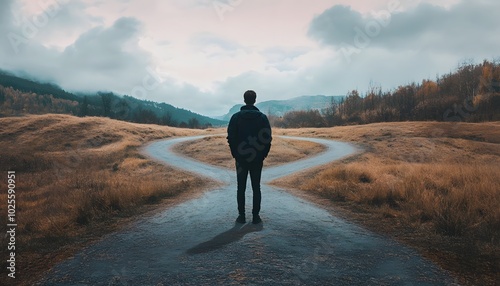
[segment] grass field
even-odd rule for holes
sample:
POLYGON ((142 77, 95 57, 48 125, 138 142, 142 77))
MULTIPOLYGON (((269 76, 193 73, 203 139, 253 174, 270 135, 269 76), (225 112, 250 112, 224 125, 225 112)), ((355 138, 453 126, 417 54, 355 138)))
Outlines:
POLYGON ((352 158, 274 182, 278 186, 297 189, 329 199, 348 217, 378 232, 383 232, 419 249, 428 257, 459 275, 465 285, 495 285, 500 279, 500 122, 473 124, 463 123, 409 122, 397 123, 387 123, 319 129, 284 130, 275 132, 290 135, 328 138, 355 143, 365 149, 364 153, 352 158))

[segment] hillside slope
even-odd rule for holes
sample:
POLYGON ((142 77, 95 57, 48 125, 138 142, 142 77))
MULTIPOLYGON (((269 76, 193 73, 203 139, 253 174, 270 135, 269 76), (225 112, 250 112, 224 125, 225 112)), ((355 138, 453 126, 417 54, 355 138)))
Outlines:
POLYGON ((120 96, 113 93, 105 92, 78 95, 67 92, 55 85, 47 83, 40 83, 5 73, 0 71, 0 117, 24 114, 38 114, 55 113, 82 116, 98 116, 138 123, 150 123, 163 125, 196 128, 225 125, 225 122, 194 113, 188 110, 177 108, 169 104, 137 99, 130 96, 120 96))

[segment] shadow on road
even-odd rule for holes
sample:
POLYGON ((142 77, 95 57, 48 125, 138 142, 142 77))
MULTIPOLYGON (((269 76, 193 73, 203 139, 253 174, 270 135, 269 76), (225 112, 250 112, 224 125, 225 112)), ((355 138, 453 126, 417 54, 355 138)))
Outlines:
POLYGON ((216 236, 210 240, 197 245, 193 247, 186 251, 186 253, 191 255, 204 253, 216 250, 224 246, 239 240, 249 233, 261 231, 264 228, 262 223, 256 225, 249 223, 243 225, 236 223, 234 227, 216 236))

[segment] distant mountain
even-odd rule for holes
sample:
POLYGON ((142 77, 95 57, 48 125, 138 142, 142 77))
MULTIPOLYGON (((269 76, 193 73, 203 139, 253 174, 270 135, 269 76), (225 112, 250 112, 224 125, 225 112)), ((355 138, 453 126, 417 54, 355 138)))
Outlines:
POLYGON ((0 117, 24 114, 60 113, 81 116, 102 116, 125 121, 141 123, 149 123, 165 125, 195 128, 211 126, 223 126, 226 122, 194 113, 188 110, 177 108, 169 104, 137 99, 130 96, 121 96, 107 92, 101 92, 93 94, 75 94, 67 92, 54 84, 38 82, 19 77, 0 71, 0 117))
MULTIPOLYGON (((328 107, 332 102, 333 99, 336 102, 340 102, 345 96, 334 96, 317 95, 313 96, 302 96, 286 100, 273 100, 260 102, 255 105, 264 113, 268 115, 278 116, 282 116, 286 113, 291 111, 310 110, 318 110, 322 111, 328 107)), ((232 115, 240 110, 243 104, 239 104, 232 107, 227 114, 216 118, 226 121, 229 121, 232 115)))

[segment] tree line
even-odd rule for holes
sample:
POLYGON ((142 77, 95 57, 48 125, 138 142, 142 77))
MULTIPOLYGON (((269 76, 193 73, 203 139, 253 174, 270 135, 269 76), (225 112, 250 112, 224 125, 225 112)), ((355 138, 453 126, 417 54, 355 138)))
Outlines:
MULTIPOLYGON (((403 85, 389 91, 383 91, 381 86, 371 85, 363 95, 357 90, 350 90, 340 102, 334 100, 322 110, 292 111, 281 117, 269 115, 272 126, 287 128, 316 127, 401 121, 456 121, 475 122, 500 120, 500 61, 485 61, 479 64, 468 62, 461 63, 456 71, 438 77, 434 80, 427 79, 420 82, 403 85)), ((76 96, 50 84, 42 84, 0 73, 0 117, 27 114, 62 113, 78 116, 102 116, 131 122, 155 124, 186 128, 207 128, 213 125, 201 116, 167 104, 141 100, 128 96, 118 96, 112 93, 100 93, 84 96, 76 96)), ((216 124, 223 124, 218 120, 216 124)))
POLYGON ((32 92, 24 92, 13 88, 0 85, 0 117, 15 116, 26 114, 45 114, 49 113, 64 114, 68 114, 82 117, 89 116, 107 117, 114 119, 137 123, 154 124, 185 128, 199 129, 213 127, 210 123, 201 123, 199 119, 192 117, 184 121, 179 121, 174 118, 170 112, 165 111, 166 107, 156 103, 152 102, 143 102, 130 97, 119 97, 111 93, 98 93, 97 96, 83 96, 80 102, 73 100, 54 97, 52 94, 40 94, 32 92), (151 108, 155 105, 160 105, 158 108, 151 108))
POLYGON ((485 61, 480 64, 465 62, 459 65, 456 71, 438 77, 434 80, 427 79, 419 83, 413 83, 400 86, 392 91, 383 91, 381 86, 372 85, 363 95, 357 90, 349 91, 344 99, 339 102, 334 101, 322 110, 294 111, 288 113, 281 117, 270 116, 270 121, 274 126, 286 128, 315 127, 324 127, 342 125, 403 121, 460 121, 471 122, 494 121, 500 120, 500 61, 485 61))

